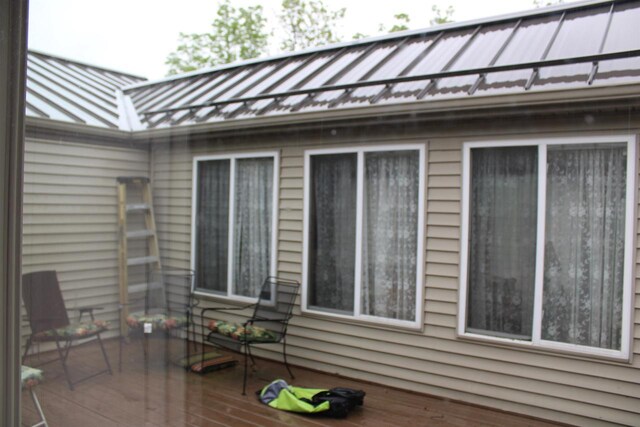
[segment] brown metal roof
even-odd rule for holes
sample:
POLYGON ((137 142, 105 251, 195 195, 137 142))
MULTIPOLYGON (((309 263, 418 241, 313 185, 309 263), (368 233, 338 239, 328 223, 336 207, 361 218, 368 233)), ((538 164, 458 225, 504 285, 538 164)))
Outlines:
POLYGON ((101 68, 29 50, 27 58, 26 115, 32 117, 51 119, 64 122, 83 124, 99 127, 130 130, 124 119, 126 115, 122 96, 118 93, 122 88, 145 80, 143 78, 101 68))
POLYGON ((153 82, 141 82, 141 78, 86 65, 34 52, 29 52, 27 92, 27 115, 132 131, 264 117, 350 108, 363 109, 373 106, 453 99, 465 100, 487 96, 622 85, 640 82, 640 0, 590 0, 488 19, 452 24, 334 45, 190 73, 153 82))
POLYGON ((448 25, 345 44, 335 45, 309 51, 222 67, 132 87, 125 90, 139 114, 140 130, 283 114, 369 106, 377 104, 423 101, 451 98, 465 98, 506 93, 523 93, 555 89, 566 89, 640 82, 640 1, 589 1, 474 22, 448 25))

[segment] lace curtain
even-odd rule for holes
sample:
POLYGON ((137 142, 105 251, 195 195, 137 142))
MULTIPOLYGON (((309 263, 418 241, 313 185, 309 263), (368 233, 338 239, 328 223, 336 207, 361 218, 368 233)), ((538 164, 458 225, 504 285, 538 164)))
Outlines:
POLYGON ((196 287, 226 293, 227 288, 228 256, 229 193, 230 177, 230 160, 213 160, 200 162, 198 166, 198 181, 197 198, 198 202, 196 218, 196 260, 195 264, 196 274, 196 287))
POLYGON ((309 289, 308 304, 314 307, 353 313, 354 303, 356 215, 356 188, 357 154, 341 154, 339 155, 320 155, 311 157, 310 219, 309 234, 308 276, 309 289))
POLYGON ((612 349, 620 349, 621 337, 623 293, 626 174, 626 150, 624 146, 573 146, 549 148, 548 154, 545 258, 542 339, 612 349))
POLYGON ((270 271, 273 209, 273 158, 253 158, 251 159, 240 159, 236 160, 235 181, 235 204, 233 250, 233 276, 234 294, 251 297, 257 297, 261 286, 270 271))
POLYGON ((467 325, 470 330, 475 329, 497 335, 525 338, 531 338, 532 328, 535 275, 537 213, 537 147, 510 147, 506 148, 485 148, 472 150, 471 193, 468 274, 469 287, 467 325))
POLYGON ((398 151, 365 153, 365 196, 363 212, 363 222, 362 313, 368 315, 401 320, 414 320, 416 303, 416 276, 418 223, 419 155, 417 151, 398 151))

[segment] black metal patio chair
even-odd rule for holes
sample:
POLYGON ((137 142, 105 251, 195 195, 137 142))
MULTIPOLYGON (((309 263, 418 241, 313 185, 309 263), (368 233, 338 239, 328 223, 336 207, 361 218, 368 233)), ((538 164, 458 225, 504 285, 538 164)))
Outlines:
MULTIPOLYGON (((253 309, 253 315, 243 323, 237 323, 213 319, 208 322, 209 333, 205 337, 207 341, 217 346, 244 353, 243 396, 246 392, 248 357, 255 366, 255 361, 251 353, 251 345, 282 343, 284 364, 290 376, 295 378, 288 364, 286 350, 286 339, 288 323, 292 316, 292 310, 301 285, 296 281, 273 277, 267 277, 263 283, 256 303, 239 307, 206 308, 201 311, 201 318, 202 336, 205 336, 205 313, 212 312, 232 313, 239 310, 253 309)), ((204 363, 204 346, 202 346, 202 363, 204 363)))
MULTIPOLYGON (((27 340, 22 360, 23 365, 31 345, 35 342, 54 342, 59 356, 69 388, 73 390, 76 384, 104 373, 112 374, 110 363, 101 339, 100 334, 106 331, 108 326, 106 322, 94 318, 94 310, 102 309, 102 307, 88 306, 73 308, 80 314, 76 322, 70 322, 60 288, 56 271, 40 271, 22 275, 22 296, 31 329, 31 334, 27 340), (106 369, 72 381, 67 359, 73 344, 94 337, 100 348, 106 365, 106 369), (82 317, 86 313, 90 315, 90 321, 82 321, 82 317)), ((52 362, 59 359, 55 359, 44 363, 52 362)))
MULTIPOLYGON (((192 310, 195 303, 191 291, 191 284, 194 275, 192 270, 165 269, 147 272, 145 283, 129 286, 126 304, 121 303, 121 315, 127 323, 128 334, 120 338, 119 365, 119 371, 122 371, 122 343, 130 337, 137 337, 141 338, 143 349, 145 364, 149 361, 149 337, 160 337, 167 340, 171 338, 185 338, 186 344, 187 361, 190 353, 189 339, 192 322, 192 310)), ((165 361, 170 361, 168 341, 165 341, 165 361)))

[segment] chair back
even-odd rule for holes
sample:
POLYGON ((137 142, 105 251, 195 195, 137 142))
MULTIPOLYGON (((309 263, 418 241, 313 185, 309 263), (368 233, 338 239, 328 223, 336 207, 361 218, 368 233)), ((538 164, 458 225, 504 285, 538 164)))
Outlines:
POLYGON ((167 310, 167 283, 163 270, 155 270, 148 274, 147 286, 144 297, 144 312, 148 314, 161 313, 167 310))
POLYGON ((285 335, 289 320, 292 316, 292 311, 300 286, 297 281, 289 280, 271 276, 266 278, 262 286, 257 304, 256 303, 254 314, 250 320, 257 320, 256 325, 272 331, 276 333, 278 342, 285 335))
POLYGON ((69 320, 57 277, 56 271, 40 271, 31 273, 24 274, 22 278, 22 297, 29 320, 32 333, 34 334, 53 329, 63 328, 69 325, 69 320))
POLYGON ((193 272, 190 270, 160 270, 156 269, 146 273, 146 278, 145 283, 138 285, 132 285, 129 289, 130 312, 143 312, 146 314, 151 314, 166 313, 168 311, 184 311, 186 307, 190 305, 191 289, 191 283, 193 279, 193 272))
POLYGON ((162 271, 162 282, 164 285, 164 291, 163 295, 158 297, 160 302, 164 297, 164 306, 170 311, 183 312, 192 305, 192 286, 194 278, 194 271, 185 269, 173 269, 166 269, 162 271))

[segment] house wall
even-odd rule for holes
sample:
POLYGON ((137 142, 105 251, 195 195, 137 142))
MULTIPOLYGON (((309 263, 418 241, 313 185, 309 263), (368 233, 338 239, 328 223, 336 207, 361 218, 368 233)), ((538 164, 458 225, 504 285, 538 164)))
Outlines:
MULTIPOLYGON (((480 120, 445 117, 435 121, 406 120, 381 126, 362 123, 333 124, 324 122, 319 130, 283 129, 276 133, 197 137, 177 137, 153 142, 152 156, 156 217, 160 233, 160 248, 164 264, 180 268, 189 268, 192 176, 192 157, 197 155, 233 152, 277 150, 281 153, 277 265, 278 275, 302 281, 304 149, 382 144, 419 143, 427 147, 424 328, 420 332, 304 314, 296 307, 287 342, 291 363, 333 373, 443 397, 575 424, 615 423, 637 425, 640 419, 640 280, 635 281, 633 358, 631 363, 606 361, 597 359, 467 340, 456 337, 461 225, 461 150, 463 141, 631 133, 638 134, 640 127, 640 117, 627 111, 619 116, 574 111, 570 114, 541 116, 486 117, 480 120)), ((260 355, 280 359, 280 353, 261 350, 260 355)), ((201 306, 217 305, 214 299, 202 298, 201 306)), ((636 251, 635 258, 640 263, 640 252, 636 251)))
MULTIPOLYGON (((65 302, 71 316, 77 316, 72 307, 91 305, 105 307, 95 313, 98 318, 112 322, 113 327, 107 336, 116 336, 118 328, 118 272, 117 205, 116 176, 149 175, 149 159, 147 148, 128 148, 123 144, 116 145, 98 144, 91 137, 87 137, 85 142, 63 138, 27 137, 25 147, 23 238, 23 273, 41 270, 56 270, 65 302)), ((28 323, 23 322, 22 329, 23 343, 30 332, 28 323)), ((41 350, 51 348, 42 344, 41 350)))

